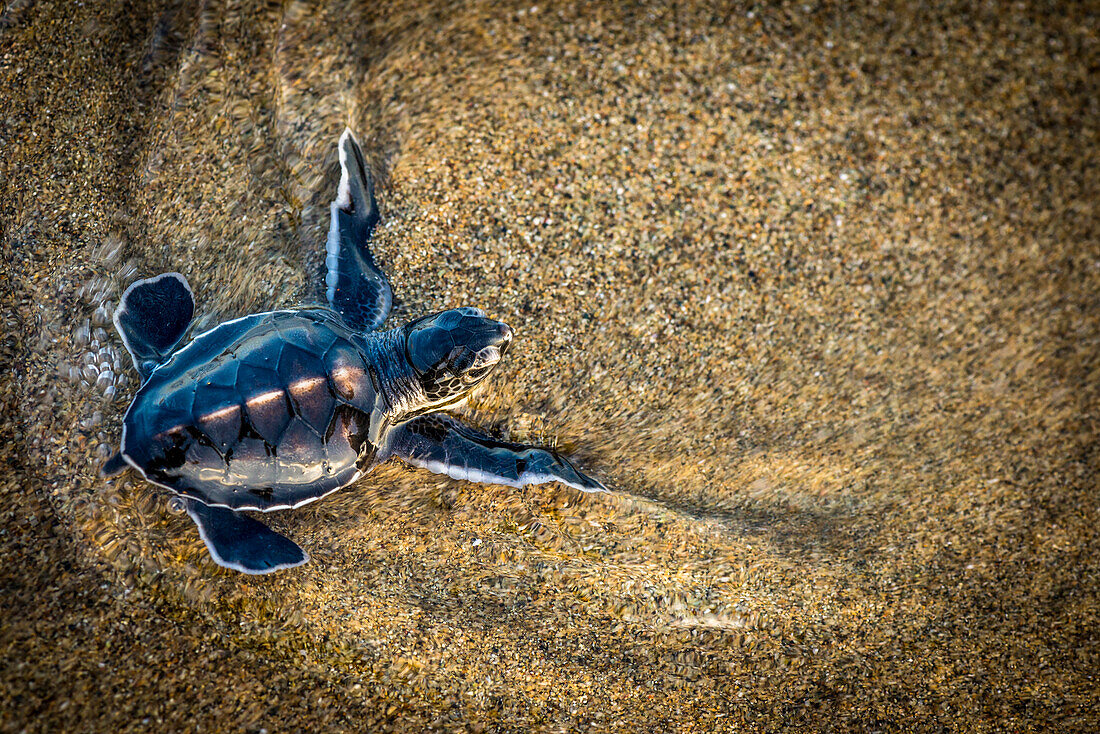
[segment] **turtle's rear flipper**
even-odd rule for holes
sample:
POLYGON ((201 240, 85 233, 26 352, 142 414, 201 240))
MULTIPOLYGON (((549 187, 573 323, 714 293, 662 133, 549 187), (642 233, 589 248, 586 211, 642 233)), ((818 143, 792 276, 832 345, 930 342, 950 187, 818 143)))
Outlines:
POLYGON ((392 305, 392 289, 384 274, 375 262, 370 249, 370 240, 380 218, 375 200, 372 180, 361 151, 350 130, 346 129, 338 143, 341 168, 341 177, 336 199, 331 204, 331 221, 326 248, 326 294, 329 304, 354 328, 364 331, 373 330, 383 323, 392 305))
POLYGON ((165 361, 188 328, 194 313, 194 298, 186 280, 180 273, 166 273, 152 278, 136 281, 127 288, 114 315, 114 323, 143 380, 147 379, 153 368, 165 361))
POLYGON ((100 470, 100 476, 104 478, 113 477, 123 472, 128 466, 127 462, 122 458, 121 452, 117 452, 107 460, 102 466, 100 470))
POLYGON ((215 562, 219 565, 248 574, 264 574, 301 565, 309 560, 308 555, 291 540, 273 531, 262 523, 238 512, 224 508, 212 507, 191 499, 185 499, 185 505, 188 513, 198 527, 200 535, 215 562))
POLYGON ((500 441, 473 429, 446 415, 432 414, 413 419, 394 427, 387 435, 385 447, 378 460, 396 456, 411 464, 456 479, 518 487, 557 481, 584 492, 607 491, 602 483, 580 472, 568 459, 549 449, 500 441))

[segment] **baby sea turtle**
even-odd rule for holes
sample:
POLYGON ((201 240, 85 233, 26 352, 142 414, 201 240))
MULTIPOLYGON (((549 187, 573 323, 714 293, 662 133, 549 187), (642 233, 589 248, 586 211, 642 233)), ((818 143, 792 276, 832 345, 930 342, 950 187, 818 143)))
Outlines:
POLYGON ((299 546, 241 511, 268 511, 297 508, 345 486, 392 457, 452 478, 514 487, 556 481, 589 493, 605 488, 553 450, 497 440, 440 412, 459 403, 492 371, 512 342, 513 330, 475 308, 458 308, 423 317, 397 329, 376 332, 392 307, 392 290, 368 247, 379 218, 370 174, 350 129, 338 140, 342 175, 331 213, 326 262, 327 305, 257 313, 220 324, 177 348, 195 313, 192 291, 182 274, 168 273, 133 283, 124 293, 113 320, 143 381, 124 417, 120 451, 103 466, 107 476, 132 465, 149 481, 178 494, 216 564, 253 575, 304 564, 309 558, 299 546))

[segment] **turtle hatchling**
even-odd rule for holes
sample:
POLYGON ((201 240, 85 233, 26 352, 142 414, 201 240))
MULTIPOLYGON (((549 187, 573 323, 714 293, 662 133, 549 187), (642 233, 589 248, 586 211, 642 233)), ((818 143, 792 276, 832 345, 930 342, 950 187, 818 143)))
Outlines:
POLYGON ((241 511, 266 512, 296 508, 336 491, 392 457, 451 478, 517 487, 556 481, 585 492, 604 491, 604 487, 553 450, 497 440, 441 412, 460 403, 490 374, 513 342, 513 330, 476 308, 464 307, 429 315, 395 329, 378 331, 392 306, 392 288, 371 254, 370 241, 379 218, 371 176, 350 129, 338 140, 341 175, 327 239, 327 304, 259 313, 227 321, 179 346, 195 312, 193 293, 182 274, 167 273, 131 284, 123 295, 113 321, 143 381, 124 417, 120 451, 103 466, 105 476, 133 466, 145 479, 178 494, 216 564, 252 575, 302 565, 309 557, 298 545, 241 511))

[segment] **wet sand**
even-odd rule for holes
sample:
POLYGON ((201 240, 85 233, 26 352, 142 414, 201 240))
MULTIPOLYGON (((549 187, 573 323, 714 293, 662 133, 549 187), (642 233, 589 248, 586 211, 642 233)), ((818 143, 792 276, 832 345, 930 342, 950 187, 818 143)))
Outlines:
POLYGON ((0 210, 2 331, 0 723, 5 731, 778 731, 1094 731, 1100 727, 1100 453, 1100 264, 1097 17, 1080 4, 930 8, 799 3, 785 6, 464 4, 13 3, 0 16, 0 210), (377 252, 399 299, 391 324, 446 306, 477 305, 516 328, 518 342, 466 415, 502 436, 557 445, 614 490, 589 497, 557 485, 515 489, 463 483, 392 464, 323 502, 269 518, 313 556, 306 567, 253 579, 214 566, 187 517, 169 512, 166 495, 129 474, 111 483, 97 478, 137 379, 109 317, 128 281, 171 269, 187 275, 200 303, 198 324, 315 299, 336 168, 335 139, 346 124, 355 128, 383 182, 377 252))

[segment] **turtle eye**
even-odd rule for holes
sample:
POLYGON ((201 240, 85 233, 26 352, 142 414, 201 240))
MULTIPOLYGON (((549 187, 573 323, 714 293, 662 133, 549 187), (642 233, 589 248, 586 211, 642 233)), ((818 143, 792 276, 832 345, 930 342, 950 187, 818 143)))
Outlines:
POLYGON ((468 369, 473 365, 476 356, 471 350, 464 346, 460 345, 455 347, 448 355, 445 361, 445 370, 456 376, 465 374, 468 369))
POLYGON ((482 349, 475 354, 463 376, 464 381, 471 383, 479 381, 485 377, 499 361, 501 356, 501 351, 497 346, 490 345, 482 349))
POLYGON ((463 376, 463 380, 468 383, 471 383, 479 381, 487 375, 492 368, 492 365, 485 365, 487 366, 478 367, 468 371, 463 376))

